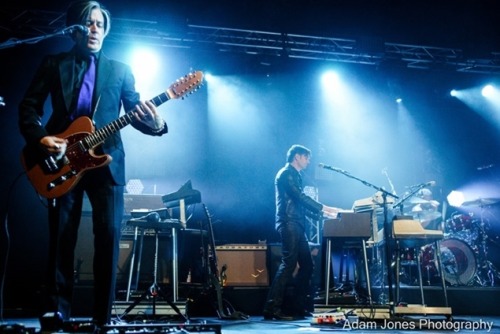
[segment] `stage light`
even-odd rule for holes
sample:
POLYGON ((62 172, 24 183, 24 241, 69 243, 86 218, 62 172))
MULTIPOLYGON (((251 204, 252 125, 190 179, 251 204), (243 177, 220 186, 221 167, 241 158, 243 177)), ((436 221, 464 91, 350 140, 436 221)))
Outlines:
POLYGON ((329 88, 338 86, 340 82, 340 79, 337 73, 333 71, 326 71, 322 76, 321 80, 324 86, 329 88))
POLYGON ((451 191, 449 195, 447 196, 447 200, 450 205, 454 207, 459 207, 464 203, 465 199, 464 195, 462 192, 453 190, 455 191, 451 191))
POLYGON ((454 89, 453 88, 450 92, 450 94, 452 97, 456 97, 458 95, 458 91, 454 89))
POLYGON ((402 103, 403 99, 402 101, 402 98, 397 98, 396 101, 398 104, 402 103))
POLYGON ((132 51, 130 63, 136 80, 136 85, 140 91, 144 90, 146 86, 150 85, 155 82, 155 76, 159 73, 160 67, 160 63, 158 55, 156 51, 150 49, 144 48, 137 48, 132 51))
POLYGON ((211 73, 207 72, 204 74, 204 78, 206 82, 210 82, 214 77, 211 73))
POLYGON ((482 96, 488 98, 488 97, 492 97, 495 91, 494 87, 491 85, 486 85, 482 90, 481 92, 482 96))

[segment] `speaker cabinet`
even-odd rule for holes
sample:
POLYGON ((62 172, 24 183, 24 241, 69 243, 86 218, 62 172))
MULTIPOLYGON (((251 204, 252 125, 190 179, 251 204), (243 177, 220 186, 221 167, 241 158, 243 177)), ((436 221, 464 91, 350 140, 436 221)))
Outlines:
POLYGON ((232 244, 230 245, 216 246, 217 261, 219 273, 222 273, 223 267, 226 267, 225 273, 226 279, 224 283, 225 286, 269 286, 269 277, 266 262, 266 256, 267 246, 263 245, 252 245, 232 244))
MULTIPOLYGON (((93 281, 94 277, 93 273, 94 239, 92 228, 92 220, 91 213, 83 212, 81 220, 79 230, 77 243, 75 249, 75 278, 76 282, 84 283, 93 281)), ((131 255, 132 255, 133 241, 131 237, 124 236, 120 242, 120 250, 117 271, 117 283, 123 283, 128 279, 128 275, 131 255)))

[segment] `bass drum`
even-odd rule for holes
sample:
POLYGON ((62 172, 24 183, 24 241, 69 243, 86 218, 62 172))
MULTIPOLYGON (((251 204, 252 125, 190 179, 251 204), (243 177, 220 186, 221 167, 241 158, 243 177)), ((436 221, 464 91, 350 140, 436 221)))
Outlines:
MULTIPOLYGON (((440 241, 440 252, 444 279, 450 284, 455 286, 468 285, 472 284, 477 271, 477 263, 476 256, 471 247, 464 241, 454 238, 450 238, 440 241)), ((431 267, 433 272, 437 273, 437 260, 435 252, 435 247, 432 245, 427 245, 423 250, 423 255, 422 268, 429 270, 431 267)))

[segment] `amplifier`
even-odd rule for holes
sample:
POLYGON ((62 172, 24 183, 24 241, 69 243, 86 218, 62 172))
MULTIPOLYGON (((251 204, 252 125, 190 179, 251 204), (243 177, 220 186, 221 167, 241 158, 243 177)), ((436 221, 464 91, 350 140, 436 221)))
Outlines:
POLYGON ((266 264, 267 246, 256 244, 230 244, 228 245, 216 246, 217 261, 219 273, 222 273, 222 268, 225 267, 225 274, 226 280, 223 282, 225 286, 269 286, 269 276, 266 264))

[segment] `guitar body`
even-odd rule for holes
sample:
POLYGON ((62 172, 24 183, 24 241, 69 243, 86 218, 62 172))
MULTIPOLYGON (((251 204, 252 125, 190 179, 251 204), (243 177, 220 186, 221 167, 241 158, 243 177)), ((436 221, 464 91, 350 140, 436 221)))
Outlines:
MULTIPOLYGON (((95 155, 94 148, 101 144, 111 135, 117 132, 134 121, 136 111, 132 110, 96 131, 90 118, 86 117, 79 117, 62 133, 56 136, 67 140, 67 148, 64 156, 59 159, 52 155, 48 155, 39 147, 25 147, 22 152, 21 161, 31 183, 39 194, 50 199, 62 196, 73 188, 82 177, 86 171, 108 165, 112 160, 111 155, 95 155)), ((203 74, 200 70, 178 79, 164 92, 150 100, 156 107, 171 99, 181 98, 195 91, 202 84, 203 74)))
POLYGON ((26 146, 23 150, 21 158, 22 163, 29 179, 38 193, 47 198, 54 198, 59 197, 71 190, 88 170, 104 166, 110 163, 112 159, 110 155, 95 155, 93 149, 84 149, 80 143, 83 139, 87 137, 95 130, 91 120, 87 117, 80 117, 73 122, 65 131, 56 137, 64 138, 68 141, 65 156, 58 160, 53 157, 37 152, 32 148, 26 146))

